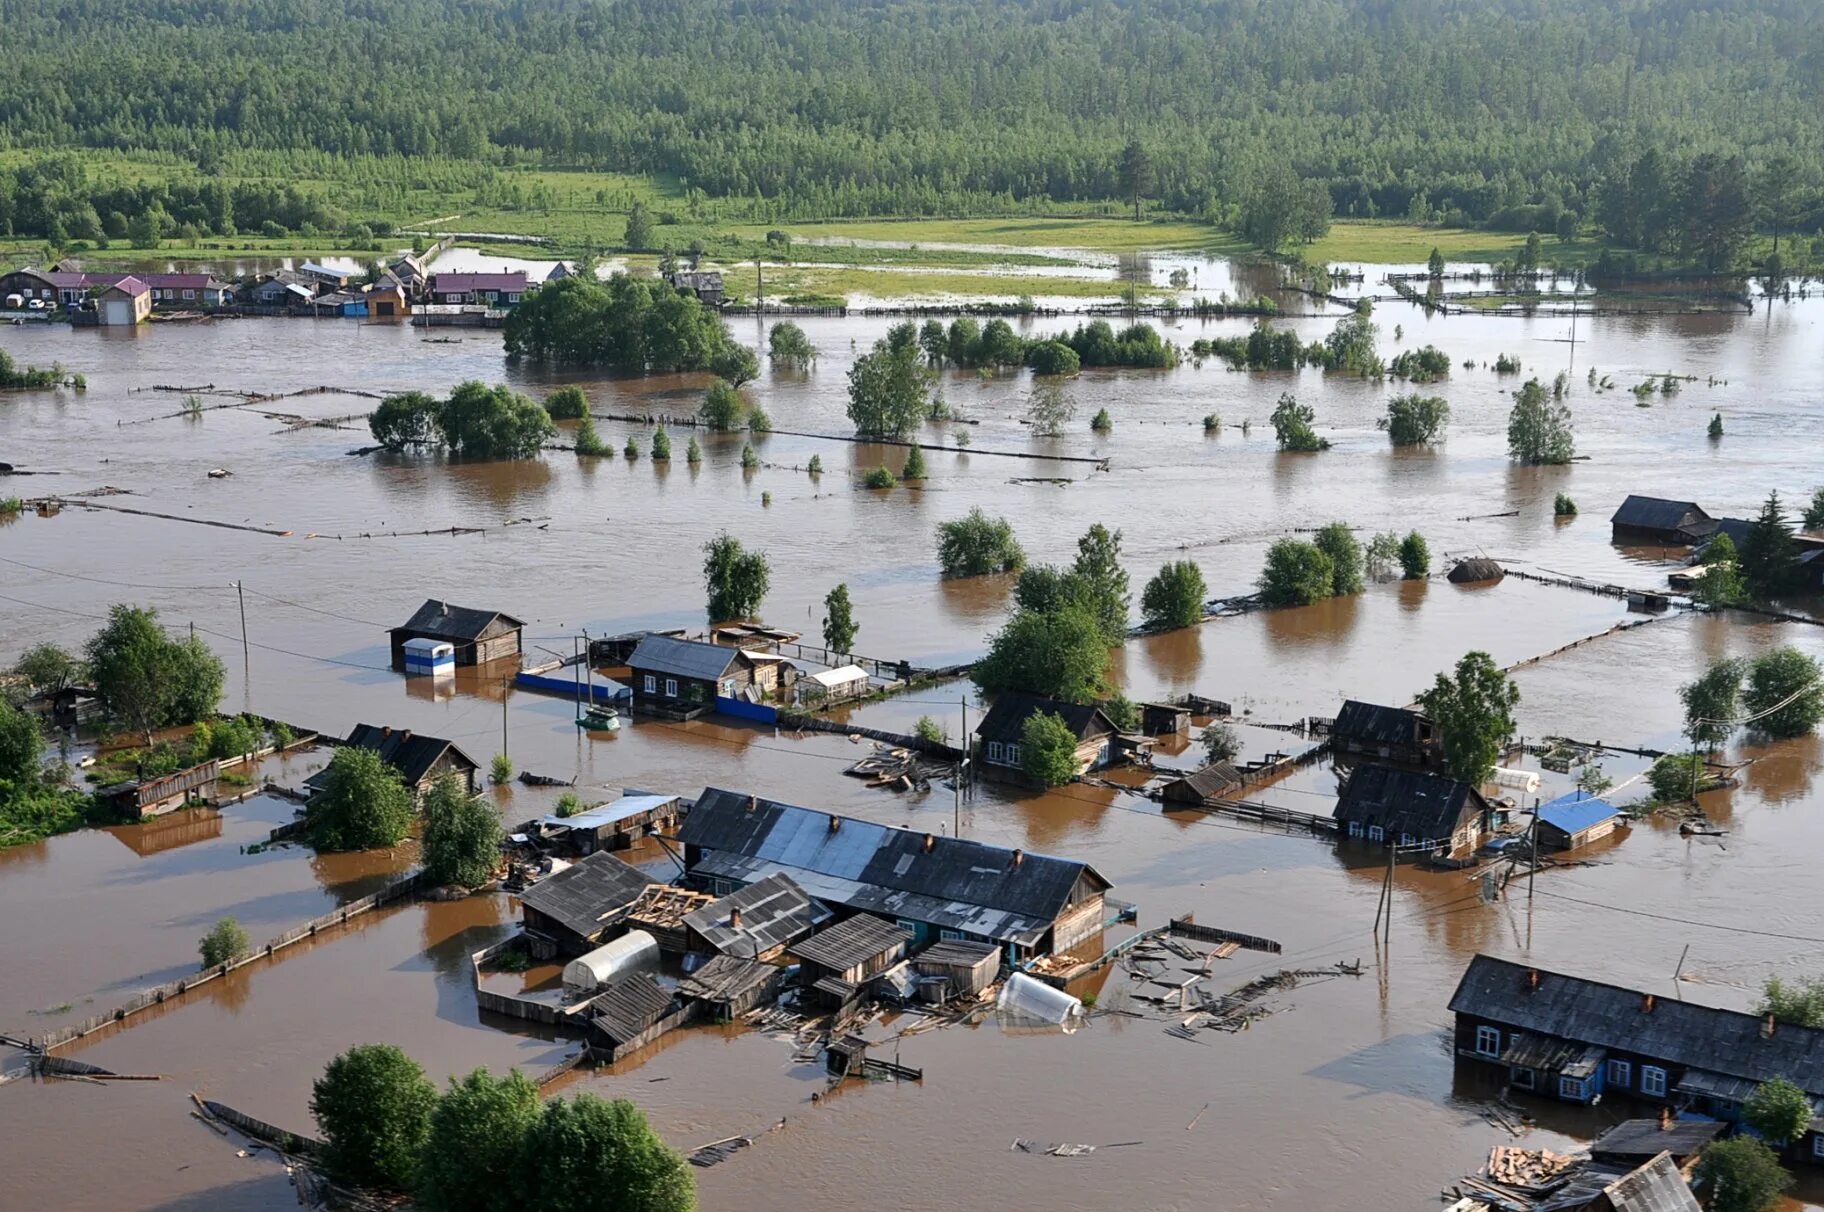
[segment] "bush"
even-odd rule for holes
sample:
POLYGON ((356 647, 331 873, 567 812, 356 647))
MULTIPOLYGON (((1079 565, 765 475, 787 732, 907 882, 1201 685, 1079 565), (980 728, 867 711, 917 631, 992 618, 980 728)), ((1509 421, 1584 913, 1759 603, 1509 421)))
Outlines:
POLYGON ((1140 709, 1122 692, 1116 691, 1113 695, 1099 704, 1102 711, 1121 733, 1133 733, 1139 730, 1141 724, 1140 709))
POLYGON ((555 420, 573 420, 579 418, 589 411, 587 398, 580 388, 573 386, 565 386, 545 399, 545 410, 555 420))
POLYGON ((1328 524, 1319 530, 1314 539, 1314 545, 1329 558, 1332 566, 1332 596, 1344 596, 1360 593, 1363 586, 1363 556, 1361 546, 1347 526, 1340 521, 1328 524))
POLYGON ((199 942, 199 951, 202 961, 202 968, 207 970, 232 961, 246 954, 251 949, 251 942, 246 932, 233 917, 226 917, 219 920, 199 942))
POLYGON ((920 740, 929 744, 947 744, 947 730, 935 719, 929 715, 922 715, 914 725, 913 735, 920 740))
POLYGON ((1167 562, 1144 589, 1142 596, 1142 614, 1147 626, 1158 629, 1175 629, 1196 625, 1202 619, 1207 596, 1207 588, 1200 568, 1191 560, 1167 562))
POLYGON ((1205 727, 1199 737, 1199 743, 1204 747, 1206 762, 1233 761, 1240 754, 1242 747, 1240 737, 1229 724, 1217 721, 1205 727))
POLYGON ((740 459, 741 466, 746 471, 757 470, 762 463, 750 442, 744 442, 740 459))
POLYGON ((1213 413, 1204 415, 1202 423, 1203 431, 1207 434, 1218 433, 1221 429, 1221 419, 1218 414, 1213 413))
POLYGON ((432 886, 453 885, 472 889, 488 882, 500 860, 502 836, 501 822, 491 807, 478 798, 470 795, 458 777, 447 773, 434 784, 424 800, 423 861, 425 877, 432 886))
POLYGON ((1778 1021, 1814 1028, 1824 1028, 1824 979, 1814 978, 1804 979, 1789 985, 1774 977, 1765 982, 1762 997, 1755 1011, 1757 1015, 1773 1014, 1778 1021))
POLYGON ((741 428, 746 412, 746 404, 734 386, 724 380, 718 379, 710 385, 698 413, 699 418, 706 427, 714 431, 733 431, 741 428))
POLYGON ((369 1044, 355 1047, 333 1060, 313 1086, 311 1108, 325 1142, 323 1164, 332 1176, 355 1185, 409 1189, 415 1176, 418 1159, 427 1139, 437 1092, 418 1064, 393 1045, 369 1044))
POLYGON ((1079 772, 1076 751, 1078 737, 1058 714, 1039 711, 1029 716, 1023 725, 1021 739, 1021 764, 1023 773, 1049 787, 1060 786, 1071 782, 1079 772))
POLYGON ((883 465, 870 470, 864 477, 863 484, 867 489, 890 489, 896 485, 898 481, 891 471, 883 465))
POLYGON ((514 773, 514 767, 509 755, 505 753, 496 753, 490 761, 490 780, 496 784, 504 784, 510 782, 514 773))
POLYGON ((1020 570, 1025 564, 1025 555, 1015 539, 1011 525, 1003 518, 990 518, 977 506, 963 518, 941 523, 937 527, 939 563, 944 577, 965 577, 1020 570))
POLYGON ((1090 423, 1092 431, 1099 433, 1107 433, 1112 432, 1112 420, 1106 408, 1100 408, 1090 423))
POLYGON ((1401 540, 1396 532, 1388 531, 1375 534, 1365 548, 1364 563, 1368 575, 1377 579, 1389 575, 1398 562, 1401 540))
POLYGON ((1081 361, 1076 351, 1061 341, 1054 339, 1036 343, 1027 350, 1026 361, 1037 376, 1071 376, 1080 373, 1081 361))
POLYGON ((1751 726, 1768 737, 1783 739, 1807 735, 1824 719, 1824 671, 1816 660, 1790 646, 1785 646, 1756 657, 1749 667, 1742 699, 1750 715, 1758 717, 1751 726))
POLYGON ((924 480, 927 474, 924 455, 920 446, 912 445, 900 472, 901 479, 909 480, 924 480))
POLYGON ((697 438, 693 433, 688 443, 686 459, 688 464, 694 466, 700 464, 702 460, 702 450, 697 438))
POLYGON ((1554 517, 1576 517, 1579 511, 1573 499, 1566 493, 1560 492, 1555 495, 1554 506, 1554 517))
POLYGON ((417 1170, 415 1190, 419 1205, 428 1212, 508 1212, 521 1206, 516 1193, 522 1175, 524 1141, 540 1117, 541 1105, 537 1084, 516 1070, 497 1080, 483 1067, 460 1079, 453 1078, 433 1109, 417 1170))
POLYGON ((1708 437, 1712 440, 1720 440, 1724 435, 1724 425, 1720 412, 1714 414, 1707 427, 1708 437))
POLYGON ((812 455, 807 465, 806 471, 810 475, 814 477, 822 475, 823 469, 823 464, 820 455, 812 455))
POLYGON ((1289 393, 1282 393, 1271 417, 1279 450, 1287 452, 1314 452, 1328 449, 1330 444, 1312 429, 1314 410, 1308 405, 1302 405, 1289 393))
POLYGON ((1331 596, 1335 572, 1329 558, 1313 544, 1290 538, 1277 541, 1269 550, 1258 585, 1264 604, 1274 607, 1308 605, 1331 596))
POLYGON ((1430 383, 1449 374, 1450 357, 1432 345, 1427 345, 1417 350, 1403 352, 1396 356, 1389 365, 1389 371, 1393 376, 1419 383, 1430 383))
POLYGON ((566 791, 560 795, 555 808, 555 815, 561 818, 566 818, 575 815, 583 810, 583 805, 580 798, 573 791, 566 791))
POLYGON ((623 447, 623 454, 630 461, 638 460, 639 454, 639 448, 633 435, 630 434, 627 439, 623 447))
POLYGON ((1749 1126, 1767 1140, 1780 1144, 1795 1140, 1806 1132, 1815 1114, 1810 1099, 1801 1088, 1778 1076, 1760 1083, 1744 1105, 1744 1117, 1749 1126))
POLYGON ((1695 790, 1701 789, 1704 776, 1704 767, 1701 758, 1693 754, 1667 754, 1656 760, 1649 773, 1649 781, 1657 801, 1664 803, 1684 802, 1693 799, 1695 790))
POLYGON ((774 326, 769 333, 769 357, 775 364, 791 369, 804 369, 816 360, 817 351, 802 328, 790 321, 782 321, 774 326))
POLYGON ((1399 561, 1404 579, 1423 579, 1429 575, 1430 567, 1430 557, 1428 544, 1422 535, 1413 530, 1402 540, 1399 549, 1399 561))
POLYGON ((1779 1197, 1792 1183, 1791 1175, 1781 1167, 1774 1152, 1759 1140, 1744 1135, 1714 1142, 1705 1148, 1694 1171, 1693 1187, 1702 1197, 1706 1212, 1769 1212, 1779 1201, 1779 1197))
POLYGON ((1388 433, 1392 446, 1404 446, 1430 444, 1442 433, 1449 417, 1449 405, 1441 397, 1425 397, 1414 394, 1395 397, 1389 401, 1386 415, 1377 421, 1377 426, 1388 433))
POLYGON ((747 424, 750 431, 755 434, 771 433, 773 427, 770 417, 761 406, 755 405, 748 410, 747 424))
POLYGON ((327 768, 324 786, 311 800, 309 816, 313 842, 321 851, 340 851, 394 846, 408 834, 413 813, 413 795, 404 785, 397 771, 369 748, 345 747, 337 749, 327 768))
POLYGON ((655 431, 651 440, 651 457, 655 462, 669 461, 671 457, 671 442, 668 433, 662 424, 655 431))

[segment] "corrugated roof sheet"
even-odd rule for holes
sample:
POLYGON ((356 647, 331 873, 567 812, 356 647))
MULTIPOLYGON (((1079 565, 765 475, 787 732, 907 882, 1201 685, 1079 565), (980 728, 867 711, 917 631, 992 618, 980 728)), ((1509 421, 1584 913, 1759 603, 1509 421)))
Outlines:
POLYGON ((1610 1184, 1604 1191, 1613 1212, 1700 1212, 1700 1207, 1683 1175, 1669 1155, 1662 1153, 1647 1164, 1610 1184))
POLYGON ((523 271, 487 273, 440 273, 433 276, 433 292, 438 293, 451 293, 479 291, 525 292, 529 276, 523 271))
POLYGON ((1634 494, 1630 494, 1612 516, 1611 524, 1635 529, 1673 532, 1685 529, 1706 533, 1715 529, 1717 524, 1694 502, 1672 500, 1634 494))
POLYGON ((830 920, 834 913, 814 900, 790 877, 780 872, 744 886, 732 894, 683 917, 683 923, 718 951, 753 957, 797 941, 830 920), (739 909, 742 923, 738 929, 731 924, 732 911, 739 909))
POLYGON ((414 632, 429 636, 463 642, 472 642, 485 638, 497 619, 508 630, 524 627, 523 621, 501 612, 462 607, 428 598, 407 622, 394 630, 414 632))
POLYGON ((1592 980, 1540 970, 1538 988, 1528 988, 1528 966, 1480 954, 1471 961, 1451 1001, 1450 1010, 1516 1028, 1597 1045, 1756 1082, 1782 1075, 1816 1097, 1824 1096, 1824 1031, 1780 1022, 1771 1038, 1762 1035, 1762 1020, 1756 1016, 1657 996, 1650 1011, 1643 993, 1592 980))
POLYGON ((1228 761, 1217 761, 1172 781, 1168 786, 1180 785, 1198 797, 1207 800, 1221 797, 1239 790, 1245 781, 1237 769, 1228 761))
POLYGON ((1336 737, 1378 744, 1410 744, 1415 741, 1417 724, 1424 717, 1410 710, 1349 699, 1338 712, 1332 731, 1336 737))
POLYGON ((1481 813, 1486 808, 1478 792, 1465 784, 1439 775, 1379 765, 1361 765, 1354 769, 1334 811, 1334 818, 1344 822, 1357 821, 1366 826, 1379 825, 1393 840, 1405 834, 1425 842, 1449 840, 1465 817, 1481 813))
POLYGON ((715 1001, 731 1000, 778 976, 782 970, 775 965, 738 956, 725 954, 715 956, 679 982, 678 991, 682 996, 715 1001))
POLYGON ((641 639, 628 660, 629 667, 640 673, 648 672, 709 681, 719 680, 740 655, 740 649, 654 634, 649 634, 641 639))
POLYGON ((617 1044, 636 1036, 662 1017, 671 1004, 672 994, 661 986, 650 973, 640 972, 618 979, 592 1001, 589 1012, 594 1024, 617 1044))
POLYGON ((676 803, 679 796, 643 795, 625 795, 613 801, 567 817, 549 815, 539 818, 542 825, 589 830, 611 825, 676 803))
POLYGON ((1543 805, 1536 811, 1541 821, 1567 833, 1579 832, 1618 815, 1618 809, 1599 797, 1594 797, 1582 792, 1574 792, 1543 805))
POLYGON ((793 945, 789 954, 837 972, 844 971, 885 954, 910 942, 912 935, 889 920, 863 913, 855 915, 793 945))
POLYGON ((966 940, 941 940, 913 957, 914 965, 950 966, 972 968, 990 958, 998 957, 999 949, 990 944, 966 940))
POLYGON ((974 732, 984 740, 1020 742, 1025 721, 1033 714, 1041 711, 1060 716, 1080 741, 1117 732, 1116 726, 1101 709, 1093 705, 1082 705, 1019 692, 1005 691, 998 695, 974 732))
POLYGON ((602 930, 606 920, 623 911, 641 895, 651 881, 647 874, 606 851, 600 851, 533 885, 521 894, 521 903, 541 913, 580 935, 588 938, 602 930))

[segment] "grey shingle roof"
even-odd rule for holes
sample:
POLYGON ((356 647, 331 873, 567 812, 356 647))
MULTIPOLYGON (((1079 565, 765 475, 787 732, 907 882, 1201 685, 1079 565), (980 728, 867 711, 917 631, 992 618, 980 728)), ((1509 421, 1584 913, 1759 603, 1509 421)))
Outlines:
POLYGON ((1716 529, 1716 524, 1695 502, 1673 500, 1630 494, 1611 518, 1612 524, 1633 529, 1671 532, 1686 528, 1702 534, 1716 529))
POLYGON ((844 971, 889 952, 894 948, 909 943, 912 934, 889 921, 869 914, 858 914, 793 945, 789 954, 837 972, 844 971))
POLYGON ((955 940, 939 940, 913 958, 916 965, 950 966, 972 968, 986 959, 998 956, 1000 950, 991 944, 959 939, 955 940))
POLYGON ((473 642, 500 631, 523 627, 523 621, 500 612, 463 607, 428 598, 407 622, 394 630, 412 632, 435 638, 463 642, 473 642), (499 628, 493 627, 497 620, 505 626, 499 628))
POLYGON ((733 999, 748 991, 777 977, 781 969, 775 965, 724 953, 713 957, 693 972, 680 980, 678 990, 685 997, 716 1001, 733 999))
POLYGON ((1166 786, 1180 785, 1196 797, 1208 800, 1231 794, 1241 788, 1245 781, 1237 769, 1228 761, 1219 761, 1202 767, 1175 780, 1166 786))
POLYGON ((1645 1165, 1609 1185, 1604 1191, 1613 1212, 1700 1212, 1700 1206, 1679 1169, 1669 1156, 1661 1154, 1645 1165))
POLYGON ((812 899, 790 876, 780 873, 766 877, 683 917, 683 923, 718 951, 752 958, 798 940, 830 920, 833 912, 812 899), (738 909, 742 916, 739 930, 731 924, 731 912, 738 909))
POLYGON ((598 851, 565 870, 538 882, 520 894, 522 904, 543 914, 585 938, 593 936, 604 928, 604 920, 632 904, 652 881, 648 875, 607 851, 598 851))
POLYGON ((592 1001, 589 1012, 596 1026, 618 1044, 632 1038, 663 1016, 673 998, 649 973, 637 972, 618 979, 592 1001))
POLYGON ((1092 705, 1081 705, 1008 690, 998 695, 975 731, 985 741, 1020 742, 1025 721, 1034 713, 1042 711, 1060 716, 1081 742, 1094 736, 1113 734, 1119 730, 1101 709, 1092 705))
POLYGON ((1486 806, 1479 793, 1465 784, 1443 776, 1379 765, 1361 765, 1354 769, 1334 811, 1334 818, 1342 822, 1358 821, 1365 826, 1378 825, 1394 838, 1407 834, 1421 841, 1448 841, 1467 814, 1484 812, 1486 806))
POLYGON ((629 667, 641 673, 649 672, 672 676, 712 681, 722 677, 739 656, 740 650, 729 647, 659 635, 651 634, 641 639, 628 660, 629 667))
POLYGON ((1333 728, 1334 735, 1340 738, 1380 744, 1410 744, 1416 739, 1416 725, 1424 717, 1410 710, 1348 699, 1338 713, 1333 728))
POLYGON ((1815 1097, 1824 1096, 1824 1031, 1780 1022, 1771 1037, 1764 1036, 1759 1016, 1655 996, 1649 1010, 1646 994, 1607 983, 1540 970, 1537 989, 1529 987, 1527 966, 1481 954, 1472 959, 1451 1001, 1450 1010, 1523 1030, 1578 1041, 1757 1083, 1782 1075, 1815 1097))

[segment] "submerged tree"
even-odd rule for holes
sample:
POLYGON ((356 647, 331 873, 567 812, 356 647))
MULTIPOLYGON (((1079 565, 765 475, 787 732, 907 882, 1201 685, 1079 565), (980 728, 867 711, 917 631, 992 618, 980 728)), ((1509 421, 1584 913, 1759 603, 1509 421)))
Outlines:
POLYGON ((1569 409, 1552 399, 1537 379, 1531 379, 1515 395, 1516 402, 1508 421, 1508 442, 1510 458, 1526 465, 1567 464, 1573 459, 1575 446, 1569 409))
POLYGON ((429 1212, 515 1212, 523 1206, 520 1188, 526 1138, 540 1117, 541 1105, 537 1084, 516 1069, 497 1079, 482 1067, 461 1078, 451 1077, 448 1089, 435 1102, 416 1172, 415 1194, 419 1205, 429 1212))
POLYGON ((1216 721, 1205 727, 1199 736, 1199 742, 1204 748, 1206 762, 1213 763, 1233 760, 1240 755, 1242 748, 1240 737, 1231 725, 1221 721, 1216 721))
POLYGON ((827 594, 824 602, 825 612, 822 629, 825 648, 834 653, 849 654, 852 650, 858 627, 854 620, 849 591, 846 583, 838 585, 827 594))
POLYGON ((895 326, 886 337, 876 343, 872 351, 856 360, 849 373, 849 397, 848 414, 859 434, 878 437, 901 438, 913 432, 927 417, 930 379, 922 363, 916 328, 910 322, 895 326))
POLYGON ((1320 528, 1313 540, 1314 545, 1329 558, 1332 569, 1332 596, 1344 596, 1359 593, 1363 587, 1363 555, 1361 546, 1345 523, 1337 521, 1320 528))
POLYGON ((1005 518, 991 518, 979 507, 973 507, 965 517, 939 524, 937 530, 939 563, 944 577, 967 577, 1019 570, 1025 563, 1025 554, 1015 539, 1011 525, 1005 518))
POLYGON ((782 321, 775 325, 769 333, 769 358, 774 364, 788 369, 801 370, 807 368, 817 358, 817 350, 801 327, 790 321, 782 321))
POLYGON ((704 545, 705 560, 703 566, 707 599, 707 612, 712 623, 755 616, 770 587, 770 566, 764 552, 746 550, 738 540, 723 532, 704 545))
POLYGON ((354 746, 338 747, 326 768, 323 785, 311 799, 308 816, 313 844, 322 851, 343 851, 390 847, 403 840, 409 831, 414 807, 412 793, 404 784, 397 769, 382 760, 376 750, 354 746))
POLYGON ((1692 1186, 1700 1194, 1706 1212, 1767 1212, 1778 1204, 1780 1195, 1792 1185, 1792 1176, 1780 1165, 1776 1154, 1764 1143, 1749 1136, 1738 1136, 1716 1141, 1704 1148, 1694 1172, 1692 1186))
POLYGON ((1208 591, 1201 571, 1197 564, 1189 560, 1167 562, 1144 588, 1142 596, 1142 615, 1149 627, 1162 630, 1194 626, 1202 619, 1208 591))
POLYGON ((1258 584, 1263 602, 1270 607, 1309 605, 1331 596, 1334 580, 1334 569, 1328 556, 1312 543, 1289 538, 1278 541, 1269 549, 1258 584))
POLYGON ((503 836, 500 820, 493 807, 470 793, 458 776, 446 773, 435 782, 424 798, 423 864, 426 883, 431 886, 454 885, 464 888, 476 888, 489 881, 500 862, 503 836))
POLYGON ((1395 446, 1423 445, 1435 442, 1442 433, 1448 421, 1450 411, 1447 402, 1440 397, 1411 394, 1395 397, 1389 401, 1386 415, 1377 421, 1377 426, 1388 433, 1391 444, 1395 446))
POLYGON ((355 1047, 332 1060, 314 1086, 310 1106, 325 1140, 323 1159, 326 1169, 338 1179, 357 1185, 407 1189, 412 1185, 438 1093, 419 1065, 394 1045, 370 1044, 355 1047))
POLYGON ((1072 781, 1078 773, 1076 750, 1079 738, 1059 715, 1038 710, 1028 717, 1021 728, 1021 771, 1045 786, 1052 787, 1064 785, 1072 781))
POLYGON ((981 689, 989 694, 1011 689, 1077 703, 1088 703, 1103 697, 1109 650, 1093 612, 1075 604, 1051 612, 1020 608, 990 640, 988 652, 974 667, 971 675, 981 689))
POLYGON ((1079 539, 1078 553, 1071 569, 1083 587, 1083 599, 1094 614, 1106 642, 1110 647, 1121 644, 1127 637, 1130 597, 1128 576, 1120 563, 1121 531, 1112 531, 1097 522, 1079 539))
POLYGON ((1445 768, 1452 777, 1478 787, 1491 776, 1503 748, 1516 729, 1512 713, 1520 698, 1519 689, 1486 652, 1472 651, 1458 661, 1453 676, 1437 674, 1433 687, 1419 696, 1420 705, 1436 724, 1443 743, 1445 768))
POLYGON ((141 733, 149 743, 153 729, 193 723, 212 714, 220 700, 226 670, 205 643, 194 636, 182 641, 167 636, 155 609, 117 604, 110 609, 107 623, 87 643, 85 657, 95 689, 111 715, 141 733))
POLYGON ((606 1206, 617 1212, 695 1212, 695 1186, 690 1167, 654 1133, 638 1108, 626 1100, 607 1101, 585 1092, 546 1102, 536 1123, 528 1130, 515 1180, 520 1206, 547 1212, 597 1212, 606 1206))
POLYGON ((1318 435, 1312 427, 1315 415, 1311 406, 1299 403, 1290 393, 1282 393, 1271 417, 1279 450, 1289 452, 1312 452, 1327 449, 1330 443, 1318 435))
POLYGON ((1739 717, 1741 689, 1746 663, 1738 659, 1719 659, 1711 664, 1704 674, 1681 688, 1679 692, 1685 714, 1684 734, 1696 747, 1714 748, 1726 740, 1736 725, 1734 721, 1739 717))
POLYGON ((1749 665, 1742 700, 1752 719, 1751 728, 1769 737, 1782 739, 1808 735, 1824 720, 1824 671, 1817 661, 1792 646, 1783 646, 1756 657, 1749 665))
POLYGON ((246 931, 233 916, 219 919, 208 933, 199 941, 199 951, 204 969, 214 968, 243 956, 251 949, 251 943, 246 931))

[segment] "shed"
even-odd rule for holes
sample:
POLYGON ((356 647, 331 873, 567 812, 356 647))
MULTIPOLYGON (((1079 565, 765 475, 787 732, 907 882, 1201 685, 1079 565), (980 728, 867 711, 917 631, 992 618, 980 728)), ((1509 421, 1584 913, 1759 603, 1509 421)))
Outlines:
POLYGON ((1455 858, 1475 850, 1488 826, 1489 807, 1477 789, 1447 777, 1381 765, 1361 765, 1352 772, 1333 814, 1348 837, 1405 847, 1428 845, 1455 858))
POLYGON ((1661 1153, 1645 1164, 1615 1179, 1604 1187, 1599 1198, 1588 1206, 1592 1212, 1701 1212, 1701 1208, 1683 1174, 1668 1153, 1661 1153))
POLYGON ((1187 706, 1161 703, 1146 703, 1140 705, 1141 719, 1141 731, 1148 736, 1186 735, 1190 732, 1193 711, 1187 706))
POLYGON ((732 1019, 776 998, 786 970, 776 965, 728 954, 714 956, 679 982, 678 993, 688 999, 703 1002, 714 1018, 720 1021, 732 1019))
POLYGON ((646 873, 607 852, 598 852, 535 884, 520 894, 523 924, 536 946, 534 953, 581 955, 595 948, 607 931, 618 925, 626 912, 652 882, 646 873))
POLYGON ((1633 1166, 1648 1162, 1661 1153, 1668 1153, 1675 1163, 1682 1167, 1693 1161, 1711 1143, 1728 1130, 1724 1122, 1712 1120, 1679 1119, 1668 1112, 1658 1118, 1642 1118, 1627 1120, 1606 1130, 1591 1143, 1590 1152, 1593 1161, 1633 1166))
POLYGON ((542 836, 570 852, 585 855, 601 850, 626 849, 639 839, 675 825, 682 812, 681 797, 628 791, 619 798, 566 817, 553 814, 540 817, 536 823, 542 836))
POLYGON ((453 646, 457 665, 471 666, 520 655, 523 621, 502 612, 456 606, 445 601, 428 598, 406 623, 391 630, 392 664, 395 669, 404 667, 404 644, 411 639, 425 638, 447 642, 453 646))
POLYGON ((141 820, 164 815, 194 801, 214 795, 220 772, 220 762, 212 760, 156 778, 129 781, 103 788, 98 794, 120 815, 130 820, 141 820))
POLYGON ((1719 523, 1694 502, 1630 494, 1611 518, 1614 540, 1680 546, 1695 545, 1716 531, 1719 523))
POLYGON ((998 695, 975 731, 982 746, 983 761, 987 768, 1008 771, 1021 771, 1024 728, 1028 720, 1041 712, 1058 716, 1077 739, 1076 757, 1078 773, 1099 768, 1108 763, 1113 751, 1113 740, 1120 730, 1102 709, 1020 692, 1007 691, 998 695))
POLYGON ((1442 741, 1432 720, 1417 711, 1348 699, 1339 712, 1332 727, 1333 750, 1339 754, 1365 756, 1399 764, 1429 768, 1442 760, 1442 741))
POLYGON ((591 1026, 603 1035, 612 1046, 619 1047, 638 1040, 663 1019, 673 1003, 673 994, 665 988, 647 971, 636 971, 615 977, 589 1005, 588 1013, 591 1026))
POLYGON ((96 297, 95 309, 98 323, 104 326, 133 326, 145 321, 149 317, 152 307, 151 289, 138 277, 128 276, 101 290, 96 297))
POLYGON ((940 940, 913 958, 912 967, 920 976, 945 978, 947 997, 972 998, 979 995, 992 984, 999 972, 1000 958, 998 949, 991 945, 967 940, 940 940))
POLYGON ((1619 824, 1620 811, 1605 800, 1579 792, 1574 792, 1538 807, 1538 843, 1542 849, 1574 850, 1613 833, 1619 824))
POLYGON ((1453 584, 1472 584, 1501 581, 1505 576, 1505 571, 1495 560, 1483 557, 1474 557, 1460 560, 1453 565, 1446 578, 1453 584))
POLYGON ((850 664, 801 676, 797 682, 797 696, 801 702, 806 701, 835 702, 862 696, 868 693, 870 682, 869 674, 858 665, 850 664))
POLYGON ((904 958, 912 934, 887 920, 868 914, 858 914, 792 945, 788 952, 801 963, 801 983, 811 987, 827 976, 856 985, 904 958))
POLYGON ((455 646, 447 641, 425 637, 406 640, 402 646, 405 673, 415 676, 435 676, 454 674, 455 662, 455 646))
POLYGON ((771 874, 689 914, 683 919, 687 951, 744 956, 751 959, 771 959, 826 924, 834 917, 832 910, 812 899, 798 883, 785 873, 771 874))
POLYGON ((658 966, 660 953, 656 939, 645 931, 633 930, 569 962, 563 970, 562 981, 567 992, 590 993, 624 974, 654 969, 658 966))
POLYGON ((1245 784, 1244 776, 1228 761, 1218 761, 1167 782, 1160 791, 1165 802, 1197 806, 1204 806, 1239 792, 1245 784))
POLYGON ((860 1074, 865 1064, 868 1043, 863 1037, 852 1034, 845 1034, 831 1039, 826 1048, 826 1069, 832 1075, 838 1077, 860 1074))

